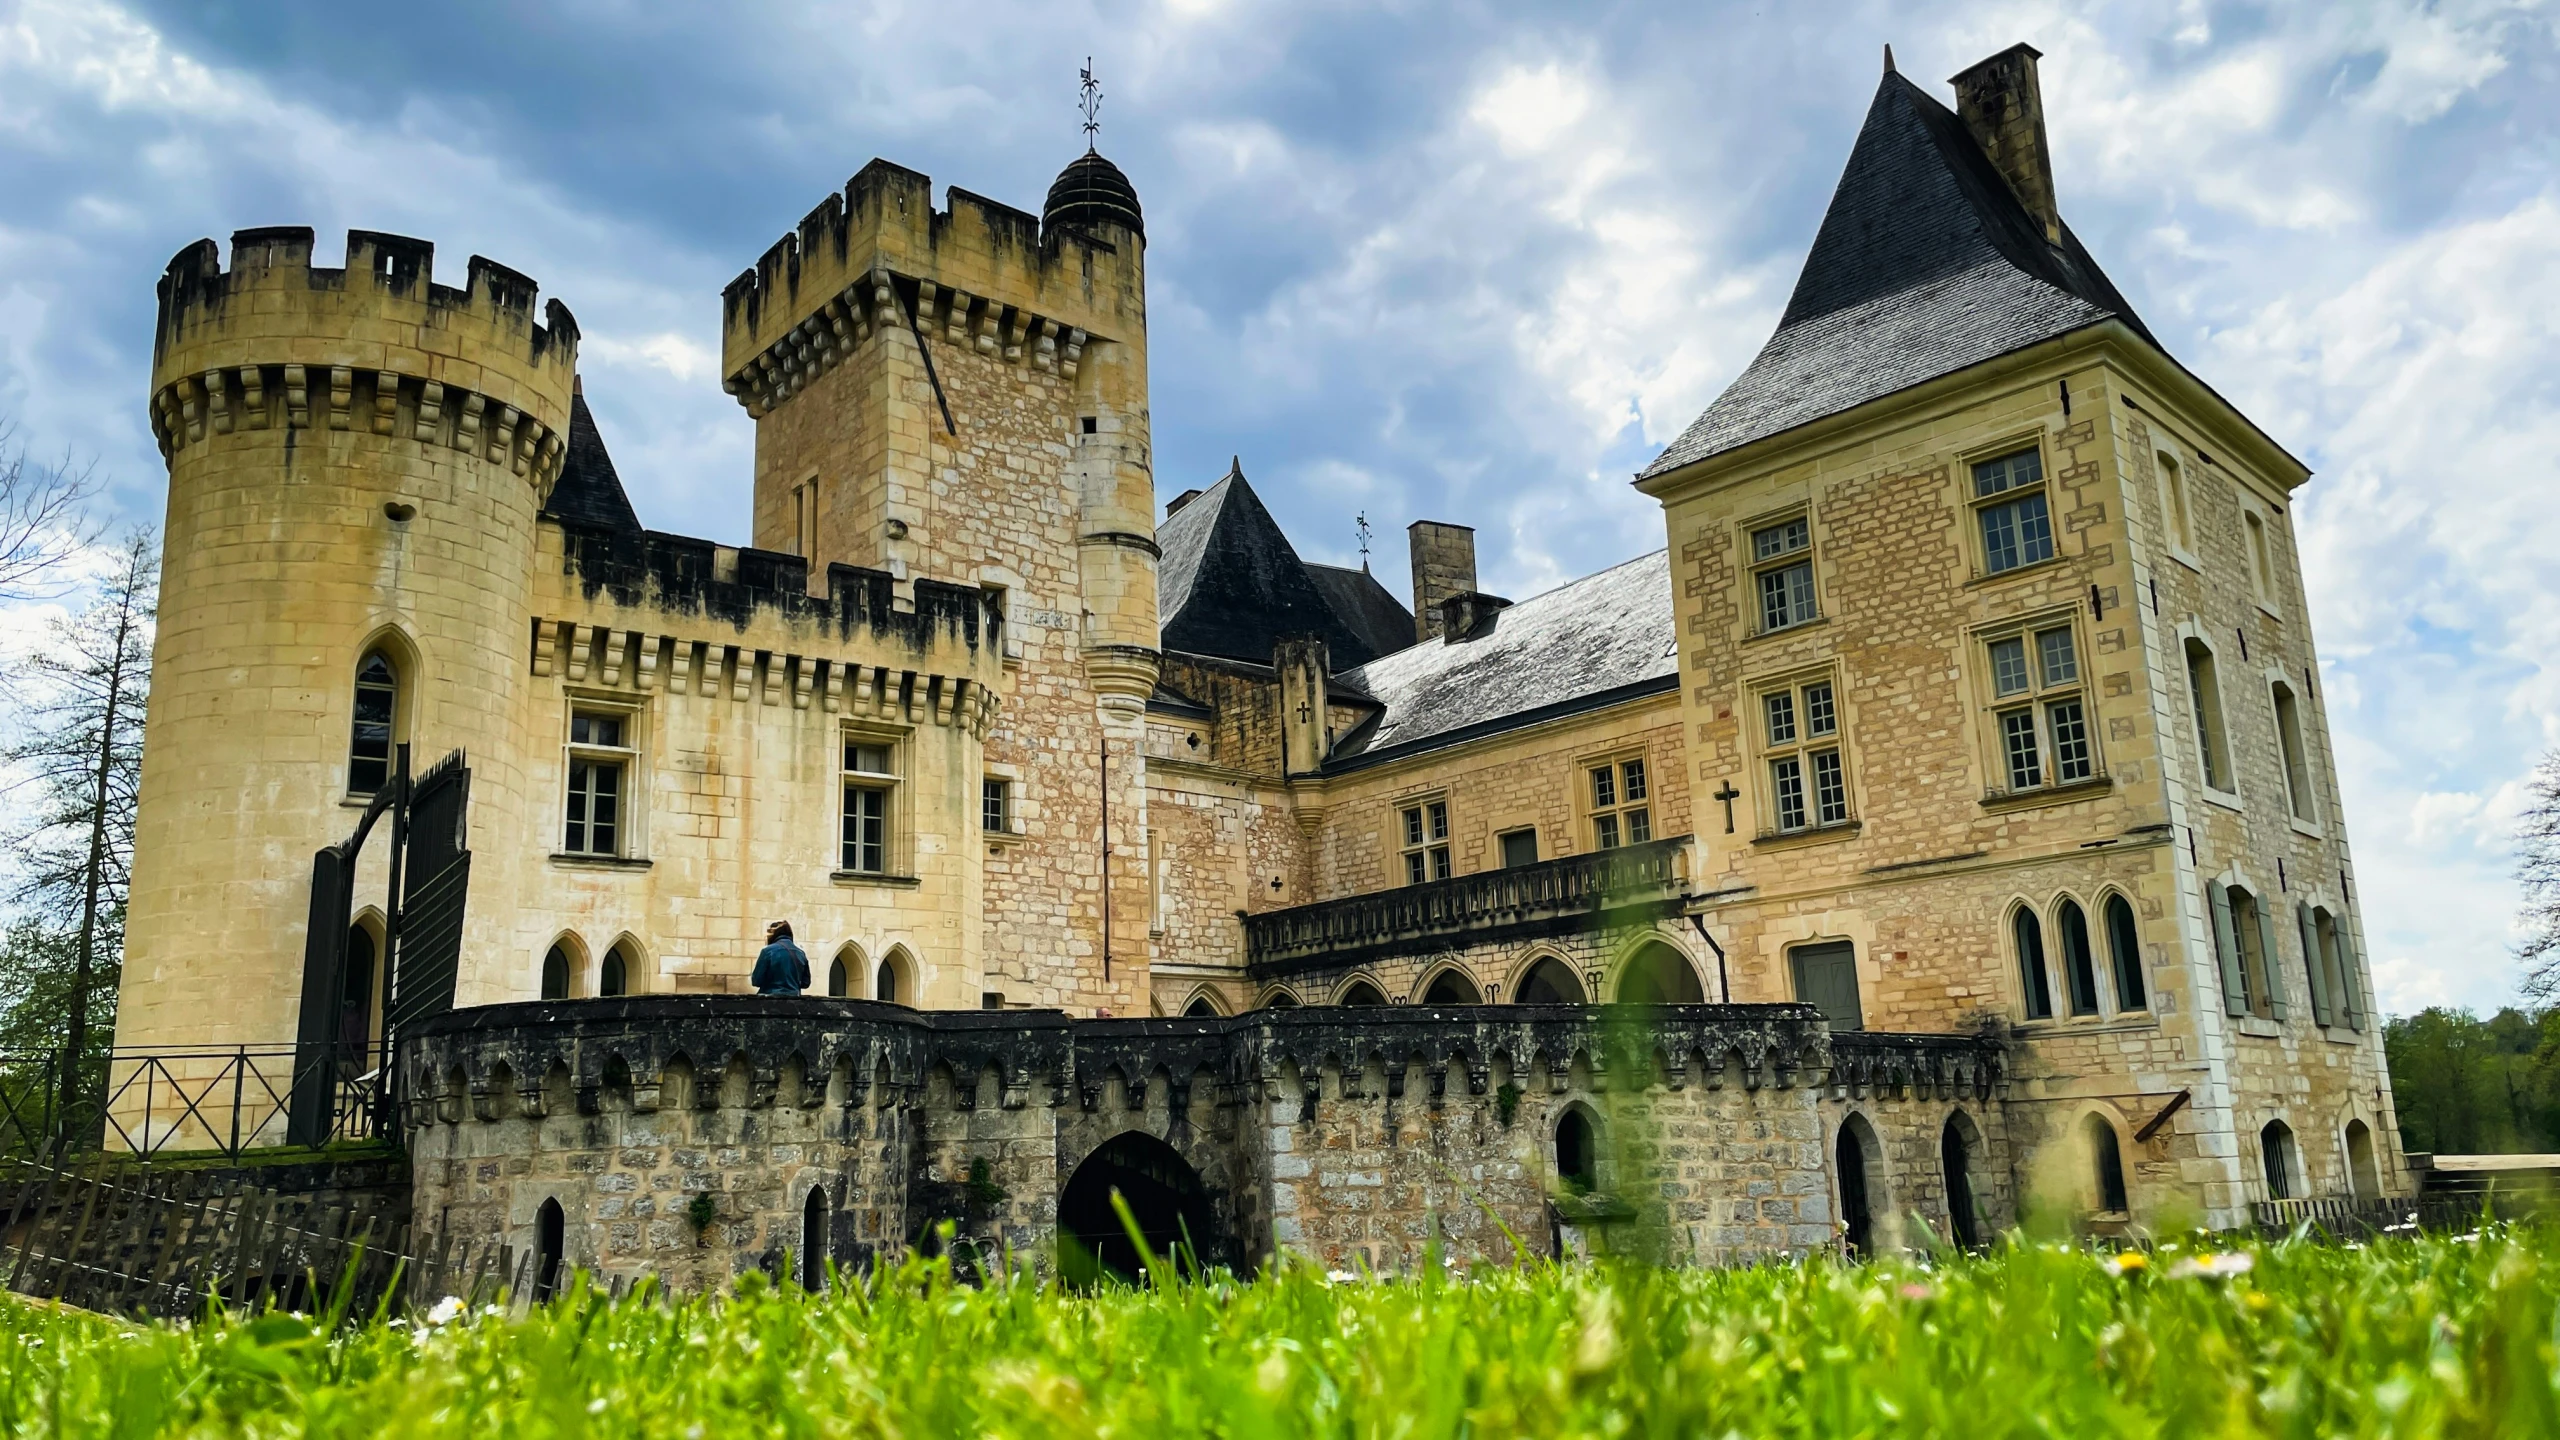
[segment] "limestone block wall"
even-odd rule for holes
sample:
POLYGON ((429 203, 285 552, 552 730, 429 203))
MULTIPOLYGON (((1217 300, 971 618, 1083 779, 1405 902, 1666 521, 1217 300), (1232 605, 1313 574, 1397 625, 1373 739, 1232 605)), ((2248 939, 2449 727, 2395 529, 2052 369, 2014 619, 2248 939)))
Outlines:
POLYGON ((1509 1263, 1515 1235, 1533 1254, 1618 1249, 1689 1263, 1728 1263, 1837 1243, 1839 1129, 1863 1136, 1876 1244, 1903 1244, 1905 1211, 1944 1233, 1944 1182, 1933 1156, 1951 1118, 1973 1139, 1976 1195, 1993 1225, 2010 1216, 2000 1044, 1958 1036, 1831 1036, 1807 1007, 1677 1007, 1626 1012, 1567 1006, 1451 1011, 1273 1011, 1233 1020, 1071 1021, 1059 1015, 914 1012, 850 1001, 656 997, 484 1008, 436 1020, 401 1055, 420 1226, 529 1247, 545 1203, 561 1206, 568 1261, 614 1277, 654 1273, 685 1287, 711 1287, 802 1250, 815 1189, 828 1255, 854 1265, 930 1242, 938 1226, 1020 1263, 1050 1264, 1061 1192, 1105 1143, 1135 1134, 1163 1144, 1197 1177, 1212 1213, 1211 1259, 1250 1268, 1282 1246, 1330 1265, 1414 1269, 1436 1239, 1451 1263, 1509 1263), (1569 1113, 1598 1133, 1597 1189, 1561 1184, 1554 1136, 1569 1113), (693 1196, 711 1196, 709 1224, 695 1227, 693 1196))
MULTIPOLYGON (((357 664, 378 647, 411 679, 395 715, 394 738, 418 744, 420 766, 457 745, 476 755, 474 800, 503 814, 521 805, 526 778, 507 732, 522 673, 537 509, 557 474, 575 366, 577 327, 557 300, 537 314, 532 281, 475 256, 467 289, 436 284, 430 243, 353 231, 344 268, 314 267, 308 229, 239 232, 227 271, 209 239, 180 252, 162 280, 152 388, 152 421, 171 468, 159 624, 138 814, 120 1045, 276 1044, 295 1035, 313 851, 344 838, 360 813, 348 769, 357 664)), ((381 894, 380 845, 358 884, 381 894)))

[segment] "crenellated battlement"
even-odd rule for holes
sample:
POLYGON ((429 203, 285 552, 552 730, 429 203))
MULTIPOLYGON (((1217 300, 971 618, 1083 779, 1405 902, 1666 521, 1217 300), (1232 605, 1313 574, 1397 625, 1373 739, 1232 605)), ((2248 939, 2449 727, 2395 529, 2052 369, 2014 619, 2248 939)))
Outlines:
POLYGON ((557 471, 576 371, 578 328, 568 308, 555 298, 537 309, 538 285, 520 273, 475 254, 464 288, 436 283, 432 242, 369 231, 350 230, 344 267, 313 266, 313 231, 304 227, 265 227, 235 232, 227 271, 216 242, 202 239, 174 256, 159 284, 151 412, 165 458, 208 437, 243 429, 356 428, 481 453, 546 486, 557 471))
POLYGON ((948 210, 933 209, 930 177, 876 158, 726 287, 723 297, 724 386, 759 417, 883 329, 914 326, 928 338, 1074 378, 1083 348, 1097 338, 1127 340, 1143 333, 1142 241, 1118 226, 1043 225, 1037 216, 955 187, 947 189, 948 210))

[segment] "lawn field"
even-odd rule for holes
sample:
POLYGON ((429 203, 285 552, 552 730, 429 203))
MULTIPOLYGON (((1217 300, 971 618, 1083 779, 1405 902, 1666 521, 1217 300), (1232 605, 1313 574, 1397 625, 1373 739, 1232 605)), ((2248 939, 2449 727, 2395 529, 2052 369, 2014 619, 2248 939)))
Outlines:
POLYGON ((339 1328, 280 1313, 146 1327, 9 1299, 0 1351, 0 1427, 10 1434, 340 1436, 1298 1436, 2560 1436, 2560 1239, 2522 1229, 2350 1247, 2294 1242, 2219 1252, 2165 1246, 2138 1262, 2016 1242, 1987 1257, 1845 1268, 1828 1260, 1725 1271, 1526 1267, 1413 1280, 1331 1277, 1299 1265, 1257 1282, 1206 1281, 1076 1296, 1019 1283, 975 1289, 922 1262, 813 1298, 753 1279, 726 1300, 609 1299, 582 1289, 528 1315, 462 1314, 339 1328))

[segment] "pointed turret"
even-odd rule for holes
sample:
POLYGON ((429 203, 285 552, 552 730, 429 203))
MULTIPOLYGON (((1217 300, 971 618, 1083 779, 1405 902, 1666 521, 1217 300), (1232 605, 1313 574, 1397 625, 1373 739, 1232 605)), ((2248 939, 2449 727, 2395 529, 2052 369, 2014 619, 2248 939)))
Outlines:
MULTIPOLYGON (((2156 339, 2058 216, 2047 226, 2020 198, 2042 155, 2041 100, 2021 93, 2012 109, 2033 119, 2031 141, 2004 151, 2015 174, 2004 174, 1964 120, 1891 68, 1890 60, 1779 327, 1752 364, 1642 474, 1651 477, 2080 328, 2116 319, 2156 346, 2156 339)), ((1999 78, 2033 89, 2034 67, 2020 60, 1999 78)), ((2050 205, 2050 176, 2025 189, 2050 205)))

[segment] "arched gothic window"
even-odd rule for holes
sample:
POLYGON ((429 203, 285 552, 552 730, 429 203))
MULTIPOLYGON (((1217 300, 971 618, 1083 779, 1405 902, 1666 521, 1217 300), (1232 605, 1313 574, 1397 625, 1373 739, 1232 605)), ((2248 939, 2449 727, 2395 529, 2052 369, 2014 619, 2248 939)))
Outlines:
POLYGON ((390 782, 397 700, 397 672, 386 654, 378 649, 367 652, 356 672, 348 780, 349 794, 367 796, 375 794, 390 782))
POLYGON ((2015 912, 2014 925, 2016 944, 2021 971, 2025 1018, 2032 1020, 2050 1019, 2053 1014, 2052 996, 2040 922, 2032 910, 2022 906, 2015 912))
POLYGON ((2139 1010, 2147 1008, 2147 994, 2142 971, 2138 932, 2132 907, 2122 895, 2110 896, 2103 909, 2120 1010, 2139 1010))
POLYGON ((2076 901, 2065 900, 2059 909, 2057 920, 2064 959, 2071 1011, 2076 1016, 2096 1015, 2100 1010, 2095 964, 2085 913, 2076 901))

